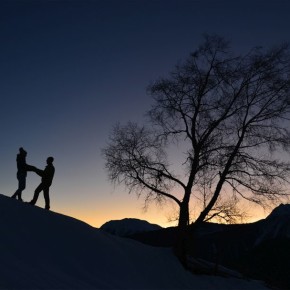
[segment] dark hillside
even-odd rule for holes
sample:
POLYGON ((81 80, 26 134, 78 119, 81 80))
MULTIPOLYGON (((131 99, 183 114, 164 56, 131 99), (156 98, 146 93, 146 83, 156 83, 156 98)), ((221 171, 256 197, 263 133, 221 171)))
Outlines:
POLYGON ((240 267, 246 275, 252 278, 259 279, 266 281, 269 285, 273 285, 277 286, 282 289, 290 289, 290 238, 278 238, 277 239, 269 240, 263 242, 259 245, 248 251, 246 255, 240 259, 240 267))
MULTIPOLYGON (((267 218, 254 223, 247 224, 225 225, 205 223, 194 233, 189 225, 188 236, 186 243, 187 252, 190 256, 203 259, 218 265, 227 267, 238 271, 249 277, 256 279, 262 279, 266 281, 270 284, 285 289, 290 289, 290 204, 282 205, 273 210, 273 211, 267 218)), ((170 247, 175 244, 177 235, 177 228, 169 228, 140 234, 131 235, 130 238, 155 246, 163 246, 170 247)))

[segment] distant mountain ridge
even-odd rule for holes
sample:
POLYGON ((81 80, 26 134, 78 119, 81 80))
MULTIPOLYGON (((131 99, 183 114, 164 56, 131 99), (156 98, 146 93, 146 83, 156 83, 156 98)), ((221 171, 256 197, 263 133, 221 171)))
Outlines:
POLYGON ((112 220, 107 222, 100 227, 100 229, 112 234, 123 237, 131 235, 136 233, 140 233, 145 232, 158 230, 162 228, 162 227, 156 224, 152 224, 144 220, 137 219, 133 218, 123 218, 125 219, 117 220, 112 220))
POLYGON ((272 218, 277 216, 281 217, 281 216, 285 215, 289 216, 290 214, 290 204, 280 204, 278 207, 274 208, 270 214, 269 214, 267 218, 272 218))
MULTIPOLYGON (((205 223, 200 226, 196 235, 200 238, 207 237, 213 235, 218 235, 221 233, 225 233, 239 231, 251 232, 251 242, 256 245, 267 239, 273 239, 279 237, 290 238, 290 204, 280 204, 278 207, 274 208, 270 214, 265 218, 252 223, 240 224, 229 224, 205 223)), ((149 226, 147 230, 138 230, 134 231, 134 229, 128 230, 128 234, 124 234, 124 235, 151 245, 158 246, 172 246, 175 242, 176 232, 176 227, 162 228, 158 226, 151 231, 149 226), (161 237, 164 236, 164 239, 161 237)), ((144 222, 145 225, 147 222, 139 220, 140 225, 144 222)), ((117 223, 115 228, 118 228, 117 223)), ((113 220, 112 225, 115 223, 113 220)))
POLYGON ((273 210, 267 217, 267 218, 258 222, 259 226, 259 235, 256 240, 255 245, 257 245, 267 240, 281 238, 289 238, 290 240, 290 204, 281 204, 273 210))

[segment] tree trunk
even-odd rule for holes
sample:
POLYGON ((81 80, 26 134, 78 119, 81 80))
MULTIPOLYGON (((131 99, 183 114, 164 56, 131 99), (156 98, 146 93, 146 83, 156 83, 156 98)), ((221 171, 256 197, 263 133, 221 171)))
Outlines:
POLYGON ((189 226, 189 209, 190 191, 186 191, 184 197, 183 201, 180 204, 180 211, 178 224, 177 231, 177 236, 176 243, 174 246, 174 252, 177 257, 181 263, 186 269, 187 267, 187 252, 186 247, 188 224, 189 226))
POLYGON ((247 127, 245 126, 244 125, 242 133, 235 147, 228 160, 222 173, 220 173, 220 179, 217 185, 214 193, 212 198, 206 207, 200 214, 195 223, 197 226, 202 223, 216 202, 220 194, 220 192, 225 181, 229 171, 232 165, 232 163, 237 154, 237 153, 244 138, 247 127))
POLYGON ((188 224, 189 226, 189 197, 185 198, 184 198, 180 205, 180 211, 178 225, 179 228, 185 228, 188 224))
POLYGON ((224 182, 224 178, 223 180, 220 180, 218 184, 216 189, 212 198, 208 204, 205 208, 200 214, 199 216, 194 223, 195 223, 196 226, 200 225, 204 221, 208 214, 211 210, 212 208, 215 204, 219 196, 220 192, 221 189, 224 182))

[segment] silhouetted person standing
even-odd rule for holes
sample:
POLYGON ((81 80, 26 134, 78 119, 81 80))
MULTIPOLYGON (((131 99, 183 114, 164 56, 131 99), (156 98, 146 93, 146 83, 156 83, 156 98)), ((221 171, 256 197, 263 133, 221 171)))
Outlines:
POLYGON ((14 198, 18 198, 18 200, 22 201, 22 192, 26 187, 26 183, 27 171, 29 166, 26 164, 26 160, 27 152, 21 147, 20 149, 19 147, 19 152, 17 155, 16 161, 17 163, 17 174, 18 184, 18 188, 15 193, 10 197, 14 198))
POLYGON ((44 170, 42 170, 35 168, 34 171, 39 175, 42 177, 41 182, 37 188, 35 190, 33 198, 30 202, 30 204, 35 205, 37 201, 40 192, 43 191, 45 202, 45 209, 49 210, 50 208, 49 188, 51 186, 55 171, 55 169, 52 163, 53 163, 54 159, 53 157, 48 157, 46 161, 47 165, 44 170))

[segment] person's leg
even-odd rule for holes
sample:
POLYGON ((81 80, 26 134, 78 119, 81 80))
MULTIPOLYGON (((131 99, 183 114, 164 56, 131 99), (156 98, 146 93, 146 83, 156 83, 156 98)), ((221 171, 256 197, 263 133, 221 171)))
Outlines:
POLYGON ((22 193, 22 192, 26 187, 26 177, 21 177, 23 178, 19 179, 19 187, 17 191, 18 200, 22 201, 22 195, 21 197, 22 193))
POLYGON ((15 193, 10 197, 12 198, 16 198, 16 197, 18 194, 18 188, 15 193))
POLYGON ((39 194, 43 189, 43 187, 42 182, 35 190, 33 198, 30 202, 30 204, 36 205, 35 204, 37 201, 39 194))
POLYGON ((19 189, 19 185, 18 188, 15 192, 11 197, 12 198, 16 198, 18 195, 19 189))
POLYGON ((17 198, 22 201, 21 195, 23 190, 26 188, 26 177, 17 177, 18 181, 18 188, 15 193, 10 197, 14 198, 18 197, 17 198))
POLYGON ((49 210, 50 208, 50 204, 49 191, 49 187, 45 187, 44 189, 43 187, 43 191, 45 202, 45 209, 49 210))

